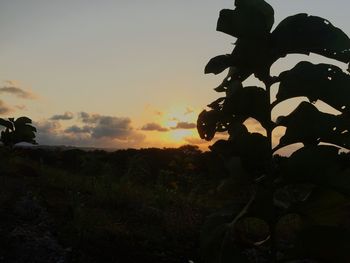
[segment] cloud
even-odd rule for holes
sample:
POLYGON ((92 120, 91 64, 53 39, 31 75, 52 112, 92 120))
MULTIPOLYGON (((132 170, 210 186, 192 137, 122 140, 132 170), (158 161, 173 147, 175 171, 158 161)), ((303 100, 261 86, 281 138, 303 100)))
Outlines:
POLYGON ((1 115, 6 114, 13 112, 13 109, 7 105, 1 100, 0 101, 0 113, 1 115))
POLYGON ((194 123, 182 122, 178 122, 176 126, 175 127, 171 127, 171 129, 194 129, 198 126, 194 123))
POLYGON ((46 121, 37 122, 33 122, 33 124, 37 129, 39 131, 43 133, 54 133, 58 131, 61 127, 60 123, 56 121, 52 121, 44 120, 46 121))
POLYGON ((187 115, 193 113, 194 111, 192 108, 188 107, 187 106, 185 113, 183 114, 187 115))
POLYGON ((97 114, 92 114, 85 112, 81 112, 77 115, 79 115, 79 117, 83 123, 88 123, 93 124, 98 122, 101 117, 101 115, 97 114))
POLYGON ((154 107, 150 104, 146 104, 144 107, 144 111, 145 111, 153 115, 153 114, 158 116, 162 116, 164 113, 158 109, 154 107))
POLYGON ((133 131, 130 118, 119 117, 103 115, 86 113, 87 112, 80 112, 79 115, 80 120, 85 124, 89 124, 91 127, 91 136, 95 138, 103 138, 103 137, 119 139, 127 139, 128 137, 133 131))
POLYGON ((142 126, 141 130, 146 131, 154 131, 165 132, 169 130, 169 129, 166 128, 156 123, 148 123, 143 126, 142 126))
POLYGON ((99 116, 98 120, 96 121, 96 125, 92 130, 92 137, 97 138, 107 137, 110 138, 116 138, 120 139, 127 138, 129 134, 133 129, 131 126, 131 120, 128 118, 123 118, 108 116, 99 116))
POLYGON ((78 114, 80 122, 84 125, 76 124, 72 126, 65 128, 62 127, 57 119, 56 120, 50 119, 35 123, 38 130, 38 144, 57 145, 66 145, 92 147, 107 147, 120 148, 137 147, 145 139, 145 135, 135 131, 132 126, 130 118, 125 118, 95 114, 83 112, 78 114))
POLYGON ((37 96, 31 91, 19 87, 18 83, 14 81, 6 81, 4 86, 0 88, 0 93, 6 93, 11 94, 20 98, 29 99, 36 99, 37 96))
POLYGON ((22 105, 15 105, 15 108, 19 110, 27 110, 27 107, 25 105, 21 104, 22 105))
POLYGON ((49 119, 54 120, 70 120, 74 118, 74 114, 70 112, 65 112, 64 114, 58 115, 60 114, 56 115, 54 115, 49 119))
POLYGON ((77 134, 82 133, 90 133, 92 129, 92 127, 86 125, 82 127, 76 126, 78 125, 74 125, 72 126, 71 126, 64 130, 64 132, 69 133, 73 133, 77 134))
POLYGON ((90 136, 84 136, 66 133, 64 131, 58 121, 43 120, 38 122, 34 122, 34 125, 37 129, 37 142, 42 145, 53 145, 86 146, 93 146, 90 141, 90 136))

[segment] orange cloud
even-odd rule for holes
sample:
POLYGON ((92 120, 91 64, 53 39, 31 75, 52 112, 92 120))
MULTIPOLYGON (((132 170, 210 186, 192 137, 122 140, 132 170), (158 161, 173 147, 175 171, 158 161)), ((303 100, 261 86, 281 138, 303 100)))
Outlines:
POLYGON ((148 123, 144 125, 143 125, 141 129, 141 130, 146 131, 152 131, 165 132, 169 130, 169 129, 166 128, 161 126, 160 124, 154 123, 148 123))

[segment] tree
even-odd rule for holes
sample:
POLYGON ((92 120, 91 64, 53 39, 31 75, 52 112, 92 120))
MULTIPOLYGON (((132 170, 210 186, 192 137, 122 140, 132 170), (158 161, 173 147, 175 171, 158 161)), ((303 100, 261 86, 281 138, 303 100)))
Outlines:
POLYGON ((7 120, 0 118, 0 125, 4 126, 5 130, 1 131, 1 135, 0 139, 2 143, 6 146, 12 147, 16 144, 21 142, 25 142, 33 144, 36 144, 35 137, 36 128, 31 125, 32 121, 32 120, 26 117, 20 117, 15 120, 14 118, 10 118, 7 120))
POLYGON ((344 219, 345 205, 349 203, 350 187, 350 171, 339 154, 340 147, 350 149, 350 76, 339 67, 328 64, 313 64, 303 60, 293 68, 276 76, 271 76, 270 69, 273 63, 289 54, 295 53, 308 55, 313 53, 342 62, 346 65, 350 62, 350 40, 344 32, 325 19, 307 14, 299 14, 285 18, 273 31, 274 17, 274 9, 263 0, 235 0, 235 10, 221 10, 217 25, 217 30, 237 38, 232 54, 221 55, 211 59, 205 68, 205 73, 219 74, 228 68, 228 74, 215 90, 224 95, 207 106, 211 109, 202 111, 198 117, 197 126, 201 138, 209 141, 213 139, 217 132, 228 132, 228 140, 218 140, 210 149, 225 158, 231 176, 244 177, 244 181, 249 183, 249 195, 244 204, 224 209, 209 217, 203 228, 202 239, 202 248, 204 259, 208 262, 284 262, 306 258, 329 262, 350 262, 350 242, 344 219), (271 113, 276 105, 295 97, 306 97, 308 101, 301 102, 289 116, 279 116, 276 121, 272 120, 271 113), (304 146, 295 152, 285 161, 278 163, 274 154, 278 149, 299 142, 304 146), (249 118, 256 119, 266 131, 266 136, 258 133, 250 133, 244 123, 249 118), (279 126, 285 126, 287 130, 277 146, 273 148, 272 139, 274 129, 279 126), (314 104, 318 100, 325 102, 340 112, 340 114, 331 114, 320 111, 314 104), (244 88, 242 82, 252 75, 263 82, 265 87, 249 86, 244 88), (276 100, 271 100, 271 86, 279 83, 276 100), (283 237, 283 232, 291 232, 293 237, 287 240, 283 237), (254 256, 260 259, 254 261, 254 256))

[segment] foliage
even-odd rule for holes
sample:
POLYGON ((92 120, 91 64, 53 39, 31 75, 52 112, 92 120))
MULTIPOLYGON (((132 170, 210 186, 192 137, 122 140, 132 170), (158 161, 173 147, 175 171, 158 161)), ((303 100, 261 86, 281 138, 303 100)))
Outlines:
MULTIPOLYGON (((198 237, 204 217, 215 210, 219 201, 213 193, 210 200, 207 198, 208 189, 215 189, 215 184, 207 186, 209 179, 214 177, 209 166, 216 160, 211 153, 203 153, 194 147, 187 146, 176 149, 159 149, 119 150, 114 152, 71 150, 38 146, 40 147, 17 147, 13 150, 6 147, 0 147, 0 156, 2 160, 0 167, 2 172, 0 202, 3 215, 1 219, 3 246, 0 250, 5 262, 12 262, 1 252, 6 251, 14 251, 14 244, 6 241, 12 230, 18 227, 19 217, 13 214, 13 207, 22 196, 30 192, 45 210, 54 224, 52 231, 64 248, 69 248, 69 262, 185 262, 192 260, 199 263, 198 250, 198 237), (142 175, 138 167, 140 163, 148 168, 147 174, 152 173, 148 178, 142 175), (134 161, 143 155, 141 163, 134 161), (172 184, 177 184, 176 192, 172 184), (130 173, 136 169, 137 174, 130 173)), ((30 226, 39 222, 24 222, 30 226)))
POLYGON ((36 128, 31 125, 32 121, 32 120, 26 117, 20 117, 15 120, 14 118, 10 118, 7 120, 0 118, 0 125, 5 127, 5 130, 1 132, 1 137, 0 139, 2 143, 6 146, 10 146, 11 147, 18 143, 24 142, 34 144, 36 144, 35 137, 36 128))
MULTIPOLYGON (((282 73, 278 76, 271 76, 270 68, 279 58, 295 53, 308 55, 313 53, 348 64, 350 60, 350 40, 344 32, 325 19, 307 14, 298 14, 286 18, 272 30, 274 19, 274 9, 263 0, 235 0, 235 10, 221 10, 216 30, 238 38, 231 54, 222 55, 212 58, 205 68, 205 73, 219 74, 228 68, 228 74, 215 90, 224 95, 207 106, 211 108, 200 113, 197 123, 198 132, 201 138, 209 141, 214 138, 216 132, 228 132, 228 140, 220 140, 210 147, 212 151, 222 156, 226 161, 229 170, 234 177, 245 177, 244 182, 250 186, 247 191, 250 195, 240 208, 229 208, 219 212, 209 218, 203 229, 202 246, 204 261, 211 263, 240 262, 284 262, 291 260, 309 259, 330 262, 349 262, 348 250, 350 244, 349 227, 345 228, 336 223, 321 224, 315 214, 327 213, 326 202, 316 202, 331 194, 324 189, 329 189, 341 196, 341 202, 350 195, 350 183, 349 170, 343 166, 339 152, 340 148, 350 149, 350 117, 349 113, 350 101, 350 76, 339 67, 328 64, 313 64, 303 60, 293 68, 282 73), (302 102, 289 116, 280 116, 276 121, 272 120, 271 113, 277 104, 294 97, 306 97, 309 102, 302 102), (298 226, 289 240, 280 240, 282 219, 296 214, 298 226), (273 155, 278 149, 295 143, 302 143, 303 147, 292 154, 290 158, 281 165, 273 155), (266 131, 266 135, 250 133, 244 123, 249 118, 256 119, 266 131), (341 113, 336 115, 322 112, 313 104, 319 100, 325 102, 341 113), (274 128, 284 126, 287 130, 278 145, 273 148, 272 141, 274 128), (263 82, 265 87, 243 87, 243 83, 251 74, 263 82), (279 87, 275 102, 271 100, 271 86, 278 83, 279 87), (317 206, 307 210, 308 203, 313 203, 317 206)), ((336 215, 340 217, 345 211, 340 210, 336 215)))

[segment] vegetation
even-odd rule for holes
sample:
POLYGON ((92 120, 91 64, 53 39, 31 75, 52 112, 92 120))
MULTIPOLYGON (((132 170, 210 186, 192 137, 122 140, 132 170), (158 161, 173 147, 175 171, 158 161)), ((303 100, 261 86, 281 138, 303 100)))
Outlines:
POLYGON ((44 148, 38 147, 28 147, 0 148, 1 164, 1 181, 0 208, 2 212, 0 235, 2 235, 0 253, 5 262, 56 262, 42 251, 52 250, 52 242, 47 242, 47 232, 51 233, 51 237, 64 248, 65 262, 185 262, 191 261, 201 262, 198 254, 200 229, 205 217, 220 207, 227 197, 225 193, 217 189, 220 179, 217 175, 223 164, 214 153, 207 152, 203 153, 193 146, 186 146, 175 149, 158 149, 122 150, 114 152, 97 151, 84 151, 77 149, 66 150, 57 148, 44 148), (25 259, 20 260, 19 255, 25 259))
POLYGON ((274 9, 263 0, 235 0, 235 10, 221 10, 216 29, 237 38, 234 49, 231 54, 218 56, 210 60, 205 69, 205 73, 219 74, 228 68, 228 74, 223 81, 215 90, 225 95, 208 105, 210 110, 203 111, 198 118, 198 130, 202 139, 211 140, 217 132, 228 132, 229 140, 219 140, 211 147, 212 151, 222 156, 231 175, 230 183, 240 187, 247 198, 238 205, 235 199, 233 205, 226 207, 209 217, 202 231, 202 248, 204 260, 211 263, 238 262, 287 262, 293 260, 315 260, 319 262, 349 262, 350 258, 348 250, 350 246, 349 224, 345 222, 349 211, 345 207, 349 204, 350 184, 350 170, 344 166, 343 155, 339 154, 340 148, 350 149, 350 119, 349 115, 350 91, 350 76, 339 67, 329 64, 315 64, 305 61, 299 62, 295 67, 276 76, 270 76, 270 68, 277 60, 289 54, 297 53, 306 55, 313 53, 345 63, 344 66, 350 62, 350 40, 344 32, 334 26, 327 20, 319 17, 302 14, 287 17, 272 30, 274 22, 274 9), (287 116, 278 117, 275 122, 270 115, 275 106, 289 98, 306 97, 308 101, 301 102, 294 111, 287 116), (292 154, 288 160, 283 160, 274 154, 278 149, 295 143, 302 143, 303 147, 292 154), (244 123, 250 117, 259 122, 266 132, 266 136, 258 133, 250 133, 244 123), (273 148, 272 140, 274 128, 284 126, 287 130, 278 145, 273 148), (339 114, 324 113, 313 104, 320 99, 337 110, 339 114), (252 74, 263 83, 264 87, 249 86, 243 87, 243 82, 252 74), (270 97, 273 84, 279 84, 278 92, 275 101, 270 97))
POLYGON ((7 120, 0 118, 0 125, 6 128, 5 129, 4 131, 1 131, 1 135, 0 139, 2 143, 6 146, 11 147, 18 143, 24 142, 34 144, 36 144, 35 137, 36 128, 31 125, 32 121, 32 120, 27 117, 20 117, 15 120, 14 118, 10 118, 7 120))

